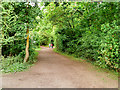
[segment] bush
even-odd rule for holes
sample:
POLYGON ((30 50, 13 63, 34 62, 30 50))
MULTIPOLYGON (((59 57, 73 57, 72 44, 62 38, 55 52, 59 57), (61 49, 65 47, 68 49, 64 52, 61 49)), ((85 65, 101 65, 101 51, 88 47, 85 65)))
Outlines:
POLYGON ((70 29, 69 31, 66 29, 62 29, 58 31, 56 31, 56 37, 57 35, 56 44, 56 50, 67 53, 68 54, 72 54, 76 57, 81 57, 88 58, 90 60, 94 61, 95 65, 98 65, 103 68, 111 68, 117 70, 119 69, 120 57, 119 52, 120 54, 120 39, 119 41, 120 35, 120 27, 116 25, 117 21, 113 21, 111 24, 107 23, 101 25, 101 29, 97 30, 96 29, 94 26, 92 26, 89 28, 85 28, 85 29, 81 31, 82 30, 73 31, 75 32, 70 34, 70 30, 72 32, 70 29), (80 35, 79 38, 76 34, 80 35), (82 32, 82 35, 79 34, 82 32))
POLYGON ((101 28, 103 32, 102 35, 103 39, 101 41, 101 45, 99 47, 99 51, 98 49, 99 56, 97 62, 100 66, 101 67, 105 68, 106 67, 114 68, 116 70, 120 69, 119 68, 120 60, 119 62, 120 58, 120 54, 119 56, 120 50, 120 40, 119 42, 120 30, 119 32, 120 28, 120 27, 119 27, 115 24, 115 20, 113 24, 103 24, 101 28))

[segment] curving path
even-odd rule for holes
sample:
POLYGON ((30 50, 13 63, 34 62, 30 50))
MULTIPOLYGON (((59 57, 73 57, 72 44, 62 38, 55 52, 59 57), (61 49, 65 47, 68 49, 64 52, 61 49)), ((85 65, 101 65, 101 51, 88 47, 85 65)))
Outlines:
POLYGON ((53 50, 45 47, 44 48, 43 46, 41 51, 39 51, 38 62, 36 62, 34 66, 29 69, 28 71, 16 73, 10 74, 2 75, 2 87, 5 88, 117 88, 118 86, 118 82, 117 80, 113 80, 107 77, 107 73, 100 73, 94 70, 91 70, 92 65, 84 62, 80 62, 71 60, 71 59, 53 52, 53 50))

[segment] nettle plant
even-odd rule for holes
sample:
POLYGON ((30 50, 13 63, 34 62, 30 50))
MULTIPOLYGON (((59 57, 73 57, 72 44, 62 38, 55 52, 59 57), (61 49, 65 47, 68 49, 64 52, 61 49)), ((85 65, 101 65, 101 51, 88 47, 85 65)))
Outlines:
POLYGON ((98 58, 100 59, 96 62, 99 63, 100 67, 104 67, 102 68, 109 67, 113 68, 117 70, 119 69, 120 60, 119 62, 120 58, 120 54, 119 56, 120 50, 120 39, 119 41, 120 35, 120 26, 118 26, 116 25, 116 21, 114 21, 113 24, 108 24, 110 23, 104 24, 102 25, 101 30, 103 31, 101 35, 103 36, 103 39, 101 40, 101 44, 99 48, 99 51, 98 52, 100 56, 98 58))

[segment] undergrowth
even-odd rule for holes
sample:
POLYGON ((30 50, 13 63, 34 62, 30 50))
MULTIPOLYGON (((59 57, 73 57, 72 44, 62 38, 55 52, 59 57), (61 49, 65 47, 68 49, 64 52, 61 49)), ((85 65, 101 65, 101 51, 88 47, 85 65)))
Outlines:
MULTIPOLYGON (((2 57, 0 64, 0 69, 2 73, 8 73, 15 72, 19 72, 24 71, 28 69, 33 65, 34 65, 34 64, 37 60, 38 53, 36 50, 33 55, 30 57, 29 56, 29 61, 25 63, 23 63, 23 58, 19 56, 21 55, 15 56, 9 56, 6 58, 5 59, 2 55, 1 59, 2 57)), ((39 49, 40 51, 40 48, 39 49)))

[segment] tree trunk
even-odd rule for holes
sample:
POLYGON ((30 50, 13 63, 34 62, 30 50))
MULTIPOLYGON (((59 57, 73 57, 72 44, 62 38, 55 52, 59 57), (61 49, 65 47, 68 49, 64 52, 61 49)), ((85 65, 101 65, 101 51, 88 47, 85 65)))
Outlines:
MULTIPOLYGON (((29 27, 27 25, 27 34, 26 32, 27 36, 26 45, 25 54, 24 63, 27 62, 27 61, 29 57, 29 27)), ((27 0, 28 4, 27 9, 28 9, 29 4, 28 0, 27 0)), ((28 15, 28 13, 25 14, 28 15)), ((28 25, 28 20, 27 23, 28 25)))
POLYGON ((26 49, 25 50, 26 54, 24 59, 24 63, 27 62, 27 61, 29 57, 29 27, 27 27, 27 36, 26 45, 26 49))

